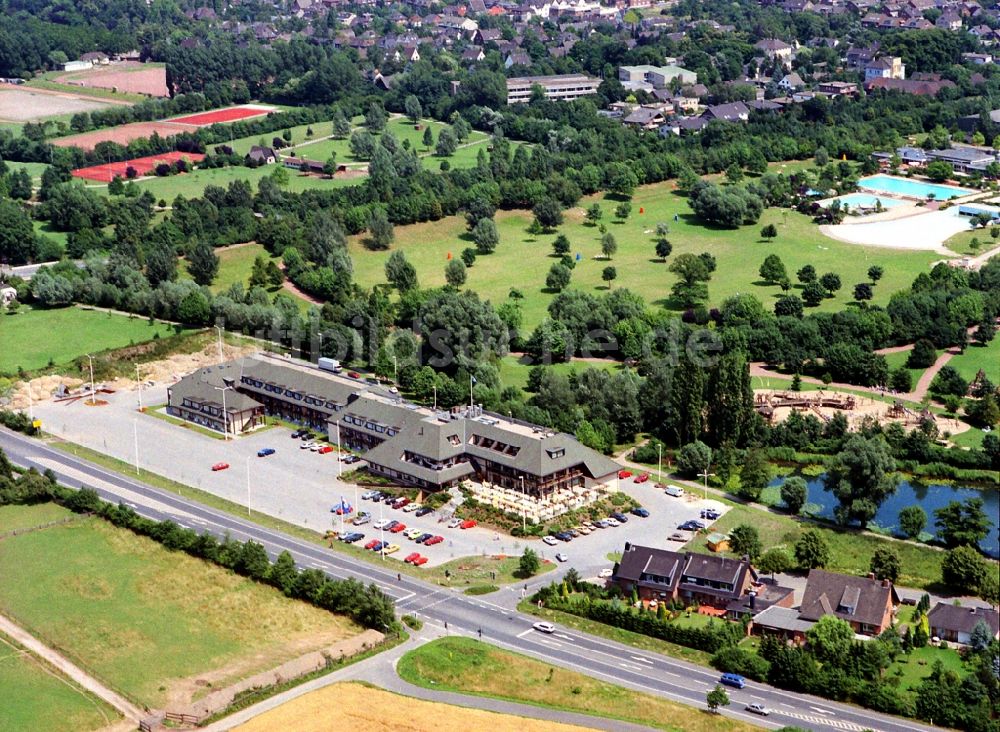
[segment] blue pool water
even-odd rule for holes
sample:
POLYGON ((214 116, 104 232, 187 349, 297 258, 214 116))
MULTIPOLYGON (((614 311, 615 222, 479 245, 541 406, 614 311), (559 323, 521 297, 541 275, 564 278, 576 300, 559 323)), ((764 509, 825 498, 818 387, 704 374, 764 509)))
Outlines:
POLYGON ((842 206, 847 206, 851 209, 864 208, 868 208, 875 209, 877 201, 881 201, 883 208, 888 209, 896 206, 905 205, 907 202, 885 196, 880 196, 868 193, 852 193, 832 199, 824 205, 830 206, 833 200, 839 200, 842 206))
MULTIPOLYGON (((903 507, 916 504, 923 507, 928 516, 928 523, 925 531, 934 536, 936 528, 934 524, 934 510, 942 507, 951 501, 960 501, 974 497, 983 499, 985 512, 992 524, 989 534, 979 545, 991 557, 1000 557, 1000 493, 994 488, 977 488, 962 486, 934 484, 924 484, 902 480, 899 484, 895 493, 884 502, 875 516, 874 523, 885 528, 898 530, 898 514, 903 507)), ((823 476, 811 477, 804 476, 808 486, 808 502, 819 508, 817 515, 831 520, 834 516, 833 508, 839 503, 834 495, 824 489, 823 476)), ((779 477, 770 482, 770 486, 780 486, 785 478, 779 477)))
POLYGON ((912 198, 927 199, 932 193, 937 200, 945 200, 973 193, 973 190, 959 187, 922 182, 911 179, 901 178, 885 175, 876 175, 861 179, 858 183, 859 188, 878 192, 891 193, 912 198))

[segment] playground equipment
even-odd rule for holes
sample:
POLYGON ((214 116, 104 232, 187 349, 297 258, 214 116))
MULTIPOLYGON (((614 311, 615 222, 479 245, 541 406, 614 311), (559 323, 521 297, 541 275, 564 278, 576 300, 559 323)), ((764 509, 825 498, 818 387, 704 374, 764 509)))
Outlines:
POLYGON ((792 392, 778 392, 769 394, 763 393, 755 394, 755 408, 757 412, 770 421, 773 417, 776 410, 780 408, 788 408, 800 411, 811 411, 818 415, 824 422, 828 421, 832 418, 820 411, 822 408, 848 411, 852 411, 858 406, 854 395, 828 394, 821 392, 815 392, 811 394, 792 392))

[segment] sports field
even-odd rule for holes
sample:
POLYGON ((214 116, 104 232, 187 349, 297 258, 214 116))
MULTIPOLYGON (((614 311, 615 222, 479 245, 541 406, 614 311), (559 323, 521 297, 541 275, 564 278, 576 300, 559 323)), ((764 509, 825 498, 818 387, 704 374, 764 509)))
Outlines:
POLYGON ((88 112, 107 108, 109 105, 96 100, 81 98, 68 93, 63 94, 31 89, 21 86, 0 85, 0 120, 12 122, 29 122, 62 115, 69 115, 81 112, 88 112))
POLYGON ((182 160, 192 163, 200 162, 205 156, 205 154, 173 151, 129 160, 96 165, 77 169, 72 171, 73 176, 89 180, 104 182, 110 182, 116 177, 126 178, 130 167, 135 171, 137 176, 146 176, 162 163, 170 164, 182 160))
POLYGON ((62 147, 78 147, 84 150, 92 151, 98 143, 106 141, 126 145, 133 140, 150 137, 154 132, 164 138, 177 135, 183 132, 190 132, 190 128, 168 122, 135 122, 113 127, 52 139, 51 144, 62 147))
POLYGON ((275 107, 256 105, 243 105, 239 106, 221 109, 173 118, 168 121, 178 124, 200 127, 263 116, 271 112, 278 111, 275 107))
MULTIPOLYGON (((526 332, 541 322, 554 295, 545 290, 545 278, 554 261, 551 245, 559 232, 571 241, 571 254, 581 256, 572 274, 571 286, 599 295, 608 291, 601 272, 609 264, 618 269, 613 288, 625 287, 643 296, 649 304, 678 310, 669 293, 676 277, 668 271, 669 262, 679 254, 709 252, 717 258, 718 267, 708 285, 709 305, 717 305, 733 294, 751 292, 770 308, 783 293, 780 287, 763 283, 757 269, 768 254, 779 254, 795 284, 792 293, 801 291, 794 272, 806 264, 812 264, 820 274, 830 271, 840 274, 844 287, 819 307, 825 310, 843 309, 852 300, 853 284, 867 280, 867 268, 875 263, 884 267, 885 275, 875 287, 875 304, 885 304, 894 291, 905 288, 939 256, 931 252, 893 250, 843 243, 825 237, 807 217, 791 210, 768 209, 757 224, 732 230, 709 227, 699 222, 692 214, 685 198, 673 191, 670 182, 637 188, 630 217, 622 223, 612 215, 618 202, 601 195, 584 198, 578 206, 565 212, 565 223, 554 233, 536 236, 526 233, 533 216, 527 211, 501 211, 496 216, 500 242, 494 254, 479 257, 469 270, 466 287, 499 304, 514 286, 521 290, 526 332), (601 256, 600 230, 585 223, 584 209, 594 202, 601 203, 604 223, 617 240, 618 251, 609 262, 601 256), (666 264, 659 261, 653 249, 657 222, 668 223, 673 252, 666 264), (759 230, 770 222, 778 228, 778 237, 769 243, 759 239, 759 230)), ((392 249, 403 251, 416 268, 421 286, 443 286, 448 253, 457 256, 464 248, 474 246, 462 217, 456 216, 437 221, 396 228, 392 249)), ((390 253, 365 250, 361 235, 350 240, 356 280, 365 287, 385 282, 384 265, 390 253)))
POLYGON ((0 542, 0 576, 18 578, 18 582, 0 582, 0 610, 45 642, 59 650, 107 684, 141 704, 154 708, 169 702, 184 703, 245 676, 272 668, 286 661, 356 634, 359 629, 350 620, 284 597, 279 592, 192 557, 167 550, 155 542, 92 517, 76 517, 72 522, 7 538, 0 542))
POLYGON ((4 343, 0 351, 0 374, 15 374, 19 367, 28 370, 43 368, 49 363, 64 364, 79 356, 107 349, 118 348, 151 340, 157 335, 164 337, 175 334, 175 327, 161 322, 149 323, 148 319, 118 315, 75 307, 44 309, 24 306, 16 315, 0 314, 0 342, 4 343), (40 334, 58 334, 58 337, 45 337, 40 334))
POLYGON ((126 62, 108 66, 99 66, 89 70, 64 74, 53 79, 57 83, 88 88, 105 89, 125 94, 139 94, 156 97, 166 97, 169 93, 166 83, 166 64, 126 62))

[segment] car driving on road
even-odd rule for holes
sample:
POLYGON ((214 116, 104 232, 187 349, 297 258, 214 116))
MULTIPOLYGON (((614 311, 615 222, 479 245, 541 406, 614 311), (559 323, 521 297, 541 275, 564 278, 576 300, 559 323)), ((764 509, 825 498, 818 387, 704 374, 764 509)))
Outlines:
POLYGON ((543 633, 549 634, 554 633, 556 628, 552 623, 544 622, 536 622, 532 627, 536 630, 543 633))
POLYGON ((745 706, 745 710, 752 713, 764 716, 768 716, 771 710, 762 704, 760 703, 750 703, 745 706))

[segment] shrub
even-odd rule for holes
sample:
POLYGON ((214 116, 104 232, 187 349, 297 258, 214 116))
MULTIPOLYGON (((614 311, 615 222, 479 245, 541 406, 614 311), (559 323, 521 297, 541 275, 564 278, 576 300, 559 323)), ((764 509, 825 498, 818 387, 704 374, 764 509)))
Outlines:
POLYGON ((711 660, 711 666, 725 673, 735 673, 757 681, 766 681, 770 666, 769 662, 755 653, 750 652, 738 647, 733 646, 724 648, 715 653, 711 660))

